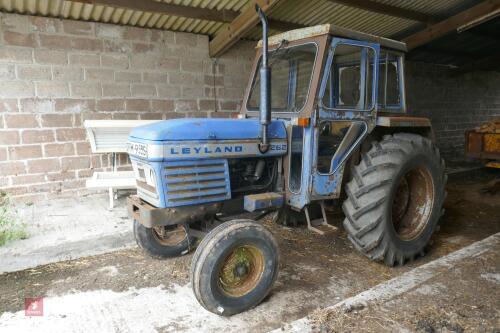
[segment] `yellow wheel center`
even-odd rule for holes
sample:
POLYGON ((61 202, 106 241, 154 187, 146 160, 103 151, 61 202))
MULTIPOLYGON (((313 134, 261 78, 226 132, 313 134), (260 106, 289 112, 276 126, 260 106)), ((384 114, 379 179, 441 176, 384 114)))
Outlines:
POLYGON ((250 245, 243 245, 234 249, 225 259, 219 273, 219 284, 224 293, 233 297, 240 297, 250 292, 256 287, 262 276, 264 269, 264 255, 257 247, 250 245))

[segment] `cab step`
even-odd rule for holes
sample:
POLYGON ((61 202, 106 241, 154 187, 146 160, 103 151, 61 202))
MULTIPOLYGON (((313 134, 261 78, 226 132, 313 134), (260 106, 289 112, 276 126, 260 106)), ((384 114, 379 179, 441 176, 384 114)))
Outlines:
POLYGON ((321 218, 313 220, 310 219, 310 216, 309 211, 307 205, 304 210, 306 217, 308 229, 321 235, 325 235, 325 231, 321 230, 318 228, 325 229, 329 229, 333 231, 337 231, 337 227, 328 224, 327 216, 325 210, 325 206, 323 201, 322 201, 318 204, 320 204, 322 216, 321 218))
POLYGON ((267 193, 254 194, 250 195, 246 195, 244 198, 244 209, 249 212, 251 212, 273 208, 279 208, 283 206, 284 202, 284 193, 267 192, 267 193))

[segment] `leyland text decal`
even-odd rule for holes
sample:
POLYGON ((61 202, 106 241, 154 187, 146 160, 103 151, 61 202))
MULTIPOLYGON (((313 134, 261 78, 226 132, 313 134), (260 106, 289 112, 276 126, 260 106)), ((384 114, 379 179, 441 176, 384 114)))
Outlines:
MULTIPOLYGON (((212 143, 203 144, 197 143, 185 143, 179 144, 168 143, 161 145, 148 145, 147 154, 147 159, 173 159, 189 157, 196 158, 200 157, 201 158, 241 156, 257 156, 262 155, 258 148, 258 142, 252 142, 212 143)), ((287 145, 286 141, 276 141, 270 143, 270 150, 264 155, 282 155, 286 153, 287 149, 287 145)), ((129 149, 129 154, 144 158, 144 156, 139 154, 134 149, 129 149)))
MULTIPOLYGON (((223 157, 230 156, 253 155, 260 155, 257 143, 240 143, 232 144, 226 143, 228 144, 194 144, 184 145, 186 144, 178 145, 164 145, 164 157, 168 158, 184 156, 195 157, 201 156, 206 157, 223 157)), ((271 143, 270 147, 269 154, 282 154, 286 153, 287 147, 286 142, 277 142, 271 143)))
POLYGON ((203 154, 212 154, 231 153, 236 152, 234 153, 239 153, 243 152, 243 145, 231 145, 227 146, 225 145, 223 146, 214 146, 216 147, 203 146, 185 147, 181 148, 177 147, 170 147, 168 153, 172 155, 182 155, 203 154))

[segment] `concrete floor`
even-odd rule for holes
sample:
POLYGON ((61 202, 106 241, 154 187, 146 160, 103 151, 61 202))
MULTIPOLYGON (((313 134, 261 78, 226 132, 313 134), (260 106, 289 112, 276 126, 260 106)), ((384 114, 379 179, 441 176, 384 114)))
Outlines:
MULTIPOLYGON (((210 331, 239 332, 265 332, 282 326, 320 308, 334 305, 399 276, 411 275, 418 267, 500 232, 500 195, 483 194, 482 190, 491 180, 491 178, 456 181, 448 186, 449 195, 445 205, 447 210, 441 222, 442 227, 425 257, 401 267, 391 268, 372 262, 356 253, 348 241, 341 226, 342 214, 331 215, 331 222, 339 227, 338 231, 322 236, 313 235, 303 228, 284 228, 265 222, 277 238, 281 252, 281 272, 270 296, 256 308, 230 318, 222 318, 207 312, 196 303, 188 282, 188 271, 192 254, 179 258, 161 261, 148 258, 136 248, 37 267, 32 269, 0 275, 0 330, 10 332, 30 331, 45 332, 86 332, 90 331, 111 332, 191 332, 210 331), (44 296, 44 317, 24 317, 24 297, 44 296)), ((464 289, 468 284, 482 283, 485 278, 468 266, 463 271, 459 270, 449 278, 465 280, 464 289)), ((493 262, 492 269, 482 272, 495 281, 500 273, 498 250, 488 255, 488 262, 493 262)), ((423 289, 445 299, 450 290, 462 295, 449 284, 439 288, 430 283, 423 289)), ((424 329, 435 322, 407 322, 396 316, 396 320, 401 320, 401 327, 411 330, 424 329)), ((498 328, 498 312, 486 309, 492 316, 483 318, 491 328, 498 328)), ((395 312, 406 313, 420 309, 417 302, 415 308, 402 310, 395 303, 381 306, 395 312)), ((498 285, 492 284, 490 288, 480 289, 477 293, 498 293, 498 285)), ((463 265, 479 265, 482 261, 474 260, 463 265)), ((400 301, 409 304, 404 297, 413 297, 405 292, 400 301)), ((471 298, 467 301, 474 307, 478 299, 471 298)), ((496 310, 500 307, 497 301, 489 304, 496 310)))
POLYGON ((90 195, 83 197, 69 197, 50 200, 29 205, 22 204, 17 206, 19 218, 26 226, 26 230, 29 236, 27 239, 15 241, 0 248, 0 273, 17 271, 50 263, 79 258, 131 247, 135 246, 130 222, 125 205, 126 193, 122 191, 113 211, 108 208, 108 193, 90 195))

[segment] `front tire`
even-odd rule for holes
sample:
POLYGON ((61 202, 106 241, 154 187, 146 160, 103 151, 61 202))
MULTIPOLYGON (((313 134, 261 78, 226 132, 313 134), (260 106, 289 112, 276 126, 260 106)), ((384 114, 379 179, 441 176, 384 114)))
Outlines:
POLYGON ((362 155, 361 162, 351 169, 352 179, 346 186, 347 198, 343 205, 345 216, 344 225, 349 239, 357 250, 373 260, 383 261, 391 267, 396 263, 403 265, 407 259, 412 260, 415 256, 424 254, 424 248, 428 244, 433 233, 438 227, 438 221, 443 212, 442 207, 446 196, 445 187, 447 179, 444 162, 440 157, 439 151, 430 140, 419 135, 405 133, 384 136, 382 141, 373 143, 371 149, 362 155))
POLYGON ((261 225, 251 220, 234 220, 222 224, 213 229, 209 234, 205 236, 194 254, 191 267, 191 282, 194 294, 201 305, 209 311, 222 316, 230 316, 252 308, 259 304, 268 294, 277 278, 279 262, 279 256, 277 243, 271 233, 261 225))
POLYGON ((134 219, 134 236, 137 244, 142 249, 150 256, 157 259, 160 259, 180 256, 188 253, 194 242, 194 238, 189 236, 187 227, 183 225, 161 226, 162 227, 147 228, 134 219))

